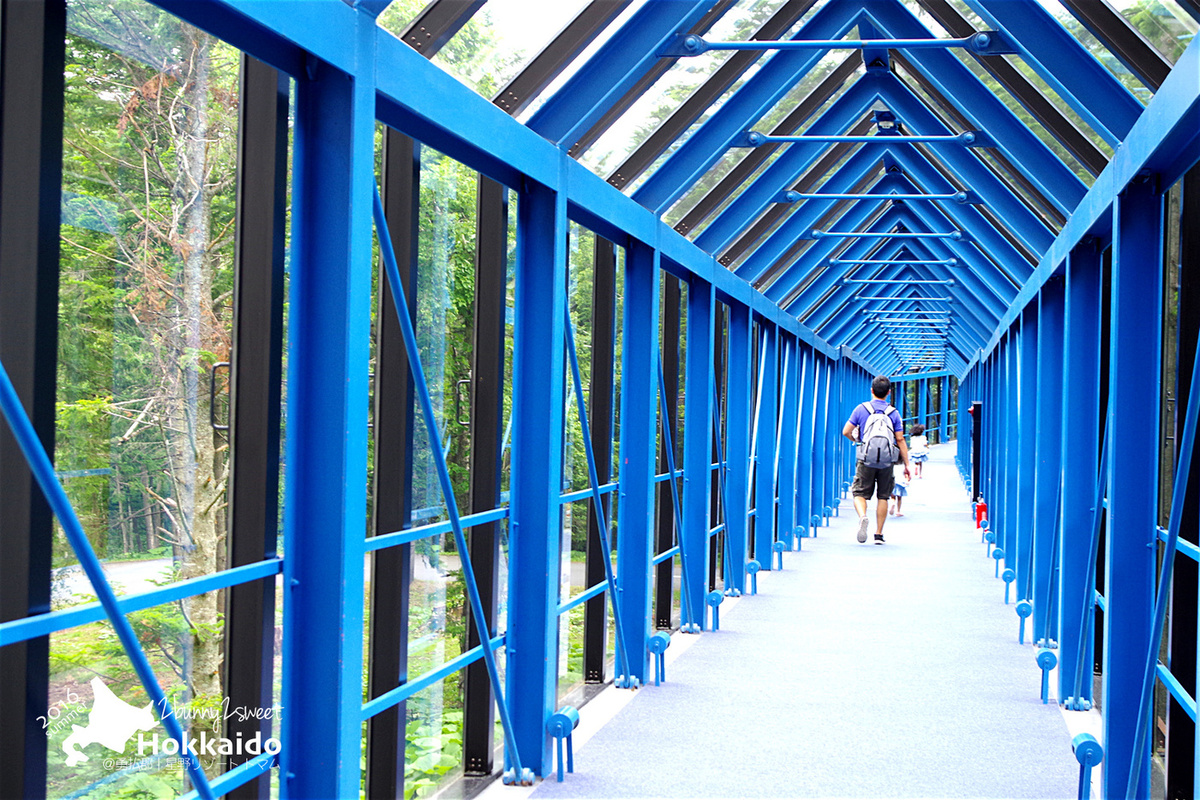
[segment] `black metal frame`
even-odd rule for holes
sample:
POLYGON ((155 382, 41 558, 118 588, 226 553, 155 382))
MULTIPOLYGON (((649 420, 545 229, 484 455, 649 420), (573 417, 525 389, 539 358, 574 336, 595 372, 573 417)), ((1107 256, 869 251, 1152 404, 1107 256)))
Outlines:
POLYGON ((1104 0, 1061 0, 1063 6, 1115 56, 1149 88, 1157 92, 1173 65, 1130 24, 1104 0))
MULTIPOLYGON (((568 154, 576 159, 593 144, 660 78, 677 62, 676 58, 660 58, 637 80, 623 96, 610 107, 605 112, 580 138, 569 147, 568 154)), ((719 0, 687 33, 698 35, 702 35, 730 8, 735 4, 737 0, 719 0)))
MULTIPOLYGON (((470 444, 470 513, 487 511, 500 506, 503 385, 505 364, 506 286, 508 219, 507 188, 482 174, 478 179, 477 196, 474 315, 470 444)), ((463 681, 464 725, 463 762, 466 775, 491 775, 494 769, 494 700, 485 663, 479 659, 465 669, 463 681)), ((500 522, 488 522, 469 529, 470 557, 479 591, 484 604, 487 629, 493 630, 499 598, 500 522)), ((468 622, 468 650, 481 644, 476 626, 468 622)))
MULTIPOLYGON (((0 5, 0 78, 4 101, 0 109, 0 320, 0 356, 48 454, 54 452, 58 317, 59 239, 63 125, 63 75, 66 8, 64 0, 4 0, 0 5)), ((52 514, 7 426, 0 426, 0 561, 4 566, 4 580, 0 582, 0 620, 7 621, 50 611, 52 514)), ((0 797, 45 797, 47 737, 37 718, 47 716, 49 673, 49 636, 0 648, 0 703, 10 723, 0 727, 0 797)))
MULTIPOLYGON (((243 54, 239 90, 239 135, 233 343, 230 389, 230 466, 228 520, 228 562, 232 568, 275 556, 279 509, 284 283, 289 78, 267 65, 243 54)), ((273 703, 275 579, 269 578, 232 587, 226 594, 224 680, 225 691, 231 708, 270 708, 273 703)), ((235 715, 227 721, 227 737, 271 736, 271 718, 239 720, 235 715)), ((231 798, 267 797, 270 791, 268 774, 229 793, 231 798)), ((227 756, 227 769, 233 769, 250 757, 227 756)))
MULTIPOLYGON (((976 56, 978 61, 1040 124, 1091 173, 1097 176, 1108 163, 1108 158, 1023 75, 1002 56, 976 56)), ((919 0, 923 8, 952 36, 961 37, 969 36, 976 32, 973 26, 945 0, 919 0)), ((1071 5, 1073 0, 1064 0, 1064 5, 1071 5)), ((1090 7, 1096 0, 1087 0, 1090 7)))
MULTIPOLYGON (((593 303, 591 358, 591 380, 589 394, 589 423, 598 479, 602 483, 609 482, 612 472, 614 388, 615 363, 616 255, 614 244, 597 234, 594 241, 593 303)), ((606 628, 608 603, 616 601, 602 594, 586 601, 584 629, 584 681, 590 684, 602 684, 606 679, 607 644, 606 628)), ((603 549, 595 508, 588 504, 588 532, 585 567, 586 583, 590 588, 606 580, 604 561, 612 556, 603 549)), ((605 518, 611 520, 611 494, 604 494, 603 499, 605 518)))
MULTIPOLYGON (((679 280, 673 274, 662 272, 661 356, 666 395, 664 399, 668 418, 659 422, 671 432, 671 443, 677 440, 678 421, 677 410, 677 391, 671 391, 672 387, 678 387, 680 362, 679 351, 681 293, 679 280)), ((672 557, 656 565, 655 599, 654 603, 656 629, 671 629, 673 616, 673 580, 675 561, 672 557)), ((675 545, 675 522, 671 486, 665 481, 657 485, 656 534, 655 554, 661 554, 675 545)), ((666 437, 660 437, 658 467, 659 473, 668 472, 667 443, 666 437)))
MULTIPOLYGON (((1200 168, 1194 167, 1184 176, 1179 222, 1180 242, 1180 284, 1178 296, 1177 367, 1174 435, 1179 443, 1185 421, 1180 409, 1186 409, 1190 393, 1200 388, 1190 385, 1190 369, 1200 345, 1200 281, 1195 278, 1200 265, 1200 168)), ((1192 559, 1177 557, 1174 565, 1167 645, 1170 669, 1188 693, 1196 696, 1197 594, 1200 589, 1200 569, 1192 559)), ((1183 707, 1168 697, 1165 769, 1167 800, 1191 798, 1194 786, 1196 726, 1183 707)), ((1200 545, 1200 498, 1192 491, 1186 492, 1179 533, 1181 540, 1200 545)), ((1200 454, 1194 454, 1188 476, 1200 476, 1200 454)))
MULTIPOLYGON (((374 396, 374 535, 380 535, 411 527, 411 488, 414 394, 400 327, 387 277, 381 274, 377 302, 376 357, 374 396)), ((407 626, 411 572, 411 545, 407 544, 376 551, 371 564, 371 607, 368 664, 368 695, 375 698, 408 680, 408 645, 407 626)), ((384 133, 383 203, 410 312, 415 319, 420 170, 420 148, 413 140, 389 128, 384 133)), ((368 723, 366 793, 369 798, 402 798, 406 734, 406 702, 374 716, 368 723)))
POLYGON ((588 45, 603 30, 629 5, 632 0, 592 0, 576 17, 505 86, 493 97, 493 103, 511 115, 516 116, 545 89, 588 45))
POLYGON ((436 0, 422 10, 401 35, 401 39, 427 58, 432 58, 470 19, 486 0, 436 0))

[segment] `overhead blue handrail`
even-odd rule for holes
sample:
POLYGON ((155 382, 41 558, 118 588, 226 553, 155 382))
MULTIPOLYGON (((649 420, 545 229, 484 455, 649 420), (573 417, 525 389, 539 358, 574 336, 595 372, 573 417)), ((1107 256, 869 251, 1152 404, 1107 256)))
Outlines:
MULTIPOLYGON (((61 484, 54 472, 53 466, 2 364, 0 364, 0 406, 32 472, 74 551, 148 696, 159 712, 161 722, 172 739, 179 743, 179 754, 190 752, 182 729, 127 618, 121 613, 116 596, 61 484)), ((193 756, 184 759, 187 771, 201 799, 214 800, 215 796, 198 758, 193 756)))
POLYGON ((1127 786, 1127 796, 1133 796, 1138 783, 1142 760, 1139 756, 1140 744, 1147 738, 1149 721, 1147 710, 1153 688, 1175 558, 1185 498, 1189 482, 1196 431, 1196 417, 1200 412, 1200 354, 1194 360, 1190 396, 1174 475, 1171 510, 1168 525, 1168 536, 1161 563, 1155 606, 1155 613, 1147 659, 1147 663, 1142 682, 1138 716, 1133 739, 1133 761, 1127 786))
MULTIPOLYGON (((439 431, 422 365, 415 335, 378 187, 375 186, 373 207, 377 237, 391 289, 416 390, 415 394, 421 406, 440 484, 458 550, 471 608, 471 620, 475 626, 480 642, 490 642, 492 638, 475 578, 468 547, 459 516, 456 498, 441 444, 439 431)), ((522 766, 516 742, 516 737, 502 689, 494 655, 490 647, 483 647, 483 654, 504 731, 504 747, 513 771, 504 775, 505 783, 532 784, 534 773, 522 766)))
POLYGON ((613 684, 619 688, 637 688, 639 681, 633 674, 633 663, 629 658, 629 652, 624 638, 625 628, 622 622, 618 588, 611 562, 611 548, 607 516, 604 508, 586 409, 583 401, 582 384, 575 342, 573 322, 568 307, 565 311, 566 321, 565 329, 568 359, 570 363, 574 389, 589 473, 593 504, 597 519, 597 526, 603 549, 603 559, 615 624, 618 664, 618 673, 613 684))
POLYGON ((658 375, 660 406, 660 425, 664 439, 664 448, 667 460, 668 471, 671 476, 670 484, 676 531, 676 536, 681 558, 681 589, 684 617, 681 621, 680 630, 687 633, 699 633, 701 628, 693 612, 690 593, 690 579, 686 549, 683 545, 683 518, 677 483, 675 479, 674 452, 674 437, 671 430, 671 421, 667 405, 665 376, 660 352, 658 363, 658 375))

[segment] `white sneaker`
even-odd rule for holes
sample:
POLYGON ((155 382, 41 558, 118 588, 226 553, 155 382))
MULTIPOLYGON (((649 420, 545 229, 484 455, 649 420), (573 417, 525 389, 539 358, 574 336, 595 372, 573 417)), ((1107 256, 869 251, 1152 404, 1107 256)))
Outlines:
POLYGON ((868 533, 869 521, 865 515, 861 517, 860 516, 857 534, 857 540, 860 544, 866 542, 868 533))

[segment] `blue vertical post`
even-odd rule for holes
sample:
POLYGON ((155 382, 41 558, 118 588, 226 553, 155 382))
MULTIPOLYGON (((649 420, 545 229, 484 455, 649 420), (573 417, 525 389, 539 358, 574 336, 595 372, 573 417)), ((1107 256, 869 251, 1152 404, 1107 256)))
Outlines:
POLYGON ((705 600, 709 553, 708 540, 711 481, 713 399, 713 336, 715 299, 713 286, 696 277, 689 285, 687 304, 686 397, 683 434, 684 442, 683 464, 684 476, 682 499, 683 524, 679 536, 679 544, 686 554, 683 563, 690 572, 682 585, 691 595, 690 606, 702 628, 706 625, 705 600))
POLYGON ((828 386, 830 382, 830 371, 828 367, 828 360, 824 354, 817 352, 815 360, 816 370, 816 385, 814 401, 814 450, 812 462, 812 508, 810 522, 817 517, 823 517, 823 510, 826 499, 824 495, 825 481, 828 459, 828 451, 825 434, 827 415, 828 386))
MULTIPOLYGON (((951 412, 954 405, 950 387, 950 375, 941 377, 940 406, 939 433, 939 442, 945 442, 949 440, 949 421, 951 412)), ((956 437, 959 436, 956 429, 956 437)))
MULTIPOLYGON (((1035 487, 1038 395, 1037 388, 1039 345, 1038 308, 1032 302, 1022 313, 1018 366, 1019 378, 1017 401, 1017 427, 1016 502, 1012 510, 1015 524, 1016 590, 1018 599, 1031 599, 1034 516, 1030 511, 1035 508, 1035 487)), ((1015 542, 1009 541, 1009 547, 1013 547, 1015 542)), ((1004 552, 1009 555, 1010 551, 1007 547, 1004 552)))
MULTIPOLYGON (((285 483, 285 626, 282 703, 290 710, 282 719, 281 792, 284 797, 356 797, 360 787, 364 526, 366 520, 368 368, 371 309, 372 205, 374 186, 374 87, 370 82, 320 62, 311 74, 297 77, 293 199, 293 257, 289 289, 288 426, 285 483)), ((365 76, 370 73, 370 31, 362 14, 356 42, 365 76)))
MULTIPOLYGON (((1099 421, 1094 425, 1082 426, 1071 424, 1077 409, 1064 402, 1060 424, 1063 484, 1060 512, 1062 529, 1059 557, 1061 572, 1059 595, 1060 664, 1058 698, 1074 697, 1091 702, 1094 640, 1092 630, 1080 630, 1094 595, 1094 576, 1088 572, 1099 454, 1099 435, 1104 423, 1104 409, 1098 409, 1099 421), (1082 676, 1076 678, 1079 664, 1083 665, 1082 676)), ((1093 241, 1075 246, 1068 256, 1065 301, 1063 356, 1063 386, 1071 388, 1071 396, 1102 397, 1100 383, 1101 287, 1101 255, 1093 241)))
MULTIPOLYGON (((1054 275, 1042 288, 1039 294, 1039 308, 1035 427, 1036 468, 1033 509, 1032 565, 1033 571, 1033 639, 1045 638, 1057 640, 1057 622, 1049 614, 1056 587, 1056 547, 1059 524, 1060 480, 1062 471, 1063 343, 1063 322, 1065 283, 1063 278, 1054 275)), ((1050 642, 1042 642, 1041 646, 1048 647, 1050 642)))
POLYGON ((647 641, 651 631, 651 577, 654 526, 658 379, 659 251, 648 245, 633 240, 627 252, 624 295, 622 375, 621 379, 620 500, 618 523, 618 582, 622 595, 613 601, 621 603, 626 645, 632 665, 618 665, 618 669, 645 684, 648 676, 648 658, 647 641))
POLYGON ((1000 510, 1001 533, 997 534, 996 545, 1005 551, 1005 567, 1017 569, 1017 529, 1020 519, 1019 495, 1021 442, 1020 437, 1020 362, 1022 340, 1020 330, 1024 323, 1024 316, 1010 331, 1005 348, 1006 376, 1003 388, 1004 440, 1003 488, 1004 500, 1000 510))
POLYGON ((840 503, 843 485, 848 479, 850 464, 850 448, 841 434, 841 426, 849 415, 849 398, 852 387, 860 382, 856 379, 857 367, 847 359, 842 362, 841 376, 838 386, 839 399, 837 412, 832 418, 829 432, 834 446, 838 454, 839 471, 833 485, 833 501, 835 505, 840 503))
MULTIPOLYGON (((1158 453, 1156 447, 1122 448, 1120 458, 1110 458, 1107 467, 1109 490, 1105 563, 1105 594, 1107 605, 1104 621, 1104 689, 1103 706, 1106 754, 1103 766, 1103 790, 1106 797, 1125 791, 1134 759, 1141 762, 1137 797, 1149 796, 1149 743, 1141 742, 1134 750, 1128 732, 1135 729, 1140 701, 1140 688, 1149 644, 1153 603, 1158 485, 1158 453)), ((1112 267, 1109 391, 1113 420, 1141 420, 1154 431, 1158 417, 1161 347, 1163 198, 1151 180, 1132 182, 1116 199, 1112 267)))
POLYGON ((509 624, 506 646, 506 683, 518 748, 525 766, 541 777, 551 772, 551 740, 544 723, 554 711, 557 698, 558 584, 561 528, 562 442, 565 375, 565 304, 567 219, 565 194, 528 180, 518 195, 517 246, 514 323, 511 510, 509 568, 509 624))
POLYGON ((760 338, 760 363, 763 369, 759 377, 761 402, 758 417, 757 452, 757 464, 755 472, 755 558, 765 571, 772 569, 772 546, 774 541, 776 488, 774 467, 777 444, 778 376, 779 350, 778 346, 779 330, 764 320, 759 324, 760 338))
POLYGON ((777 461, 778 465, 778 488, 779 504, 777 518, 778 538, 785 541, 791 548, 795 529, 796 483, 796 453, 797 433, 796 424, 798 409, 798 366, 799 350, 797 338, 789 335, 781 335, 784 366, 781 375, 781 405, 777 461))
POLYGON ((728 556, 731 564, 732 586, 726 587, 745 593, 745 567, 747 561, 748 545, 747 507, 750 447, 751 390, 751 314, 748 307, 734 301, 729 304, 727 407, 727 445, 725 456, 728 463, 727 478, 727 494, 731 506, 726 513, 728 556))
POLYGON ((916 382, 917 386, 917 423, 928 428, 928 379, 921 379, 916 382))
POLYGON ((797 470, 796 474, 797 490, 796 516, 797 524, 802 527, 806 535, 811 535, 813 460, 814 447, 813 432, 814 428, 813 417, 815 402, 815 353, 810 343, 801 343, 798 348, 798 357, 800 371, 799 392, 800 411, 797 432, 797 470))

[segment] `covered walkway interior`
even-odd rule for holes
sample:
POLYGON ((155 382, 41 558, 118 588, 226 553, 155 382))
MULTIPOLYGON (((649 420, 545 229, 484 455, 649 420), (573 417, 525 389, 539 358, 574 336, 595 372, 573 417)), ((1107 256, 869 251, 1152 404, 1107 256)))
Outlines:
MULTIPOLYGON (((585 707, 599 719, 581 723, 574 749, 575 774, 544 782, 530 793, 533 798, 725 797, 770 798, 823 797, 1069 798, 1077 795, 1079 766, 1068 745, 1074 734, 1099 730, 1099 712, 1060 711, 1054 683, 1046 705, 1041 702, 1041 679, 1029 630, 1022 645, 1012 599, 1007 603, 988 548, 976 529, 950 446, 934 446, 922 480, 914 481, 900 517, 887 520, 885 547, 856 543, 856 519, 847 498, 828 528, 785 557, 783 570, 760 576, 758 594, 723 603, 718 631, 698 638, 676 633, 667 652, 666 683, 635 694, 612 689, 585 707)), ((514 790, 498 785, 481 800, 502 800, 514 790)))
POLYGON ((1074 796, 1081 760, 1104 797, 1196 797, 1199 508, 1192 473, 1200 394, 1200 1, 1185 0, 0 0, 0 466, 0 701, 7 724, 0 728, 0 797, 459 798, 480 791, 547 796, 1074 796), (855 450, 840 431, 876 376, 887 376, 910 443, 926 437, 935 455, 883 547, 858 545, 848 531, 855 450), (580 723, 577 773, 555 782, 556 752, 580 723), (614 694, 626 708, 599 725, 614 694))

